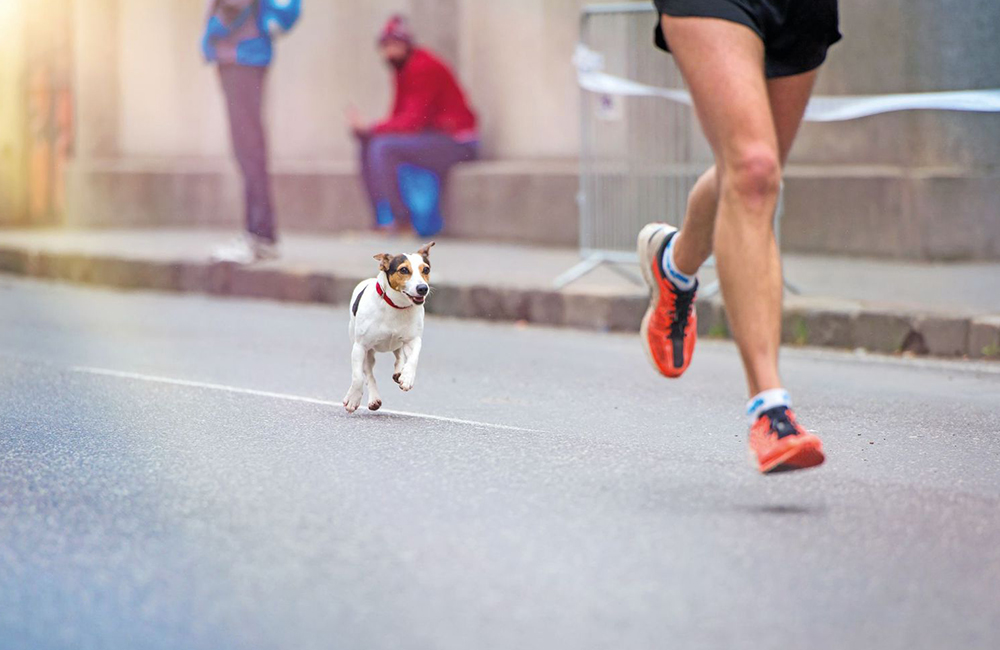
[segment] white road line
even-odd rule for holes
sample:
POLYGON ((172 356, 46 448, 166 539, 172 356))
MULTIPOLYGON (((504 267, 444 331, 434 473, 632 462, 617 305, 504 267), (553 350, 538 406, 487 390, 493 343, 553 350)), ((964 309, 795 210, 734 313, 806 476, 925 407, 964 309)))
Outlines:
MULTIPOLYGON (((156 376, 130 372, 99 368, 76 366, 68 368, 70 372, 135 380, 147 382, 212 390, 310 404, 343 408, 342 403, 302 396, 231 386, 220 384, 156 376)), ((526 432, 539 433, 539 430, 420 413, 380 409, 379 413, 486 428, 526 432)))

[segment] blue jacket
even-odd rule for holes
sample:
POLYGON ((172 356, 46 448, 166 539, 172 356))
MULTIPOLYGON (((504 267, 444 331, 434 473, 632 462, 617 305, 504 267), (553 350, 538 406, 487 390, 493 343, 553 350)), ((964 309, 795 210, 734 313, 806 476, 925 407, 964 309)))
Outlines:
POLYGON ((269 65, 273 57, 273 37, 292 28, 300 16, 302 0, 247 0, 245 8, 234 16, 229 16, 220 8, 221 2, 216 2, 210 12, 202 42, 202 50, 206 61, 260 67, 269 65))

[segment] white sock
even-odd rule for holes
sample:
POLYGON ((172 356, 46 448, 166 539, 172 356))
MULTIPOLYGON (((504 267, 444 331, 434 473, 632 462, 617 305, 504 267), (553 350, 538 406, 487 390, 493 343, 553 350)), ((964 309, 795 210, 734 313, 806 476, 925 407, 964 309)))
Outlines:
POLYGON ((789 394, 784 388, 776 388, 774 389, 766 390, 753 397, 747 404, 746 412, 752 426, 762 413, 779 406, 791 407, 791 402, 789 394))
POLYGON ((661 265, 664 275, 679 289, 683 291, 689 291, 695 287, 696 283, 696 277, 687 275, 679 271, 673 256, 674 250, 674 246, 678 238, 678 234, 674 234, 664 251, 661 261, 661 265))

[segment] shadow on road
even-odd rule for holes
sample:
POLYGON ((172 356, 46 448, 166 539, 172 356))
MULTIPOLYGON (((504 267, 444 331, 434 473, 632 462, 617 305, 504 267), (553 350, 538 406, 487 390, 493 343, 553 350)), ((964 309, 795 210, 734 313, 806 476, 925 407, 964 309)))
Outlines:
POLYGON ((737 506, 736 510, 746 514, 780 516, 824 516, 827 512, 827 506, 824 504, 814 505, 792 504, 770 504, 766 505, 756 504, 748 505, 737 506))

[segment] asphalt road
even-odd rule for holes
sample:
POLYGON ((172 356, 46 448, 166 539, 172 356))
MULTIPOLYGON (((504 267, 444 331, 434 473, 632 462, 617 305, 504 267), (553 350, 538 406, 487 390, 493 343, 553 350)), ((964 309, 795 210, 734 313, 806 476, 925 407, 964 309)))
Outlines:
POLYGON ((741 371, 732 345, 703 341, 688 377, 668 383, 649 369, 635 337, 429 319, 415 391, 404 395, 390 382, 391 365, 384 357, 376 368, 388 413, 346 415, 338 404, 349 383, 346 309, 105 291, 0 279, 0 649, 445 648, 1000 648, 1000 365, 891 359, 806 350, 786 350, 783 367, 803 422, 823 435, 829 463, 810 472, 761 478, 747 464, 741 371))

